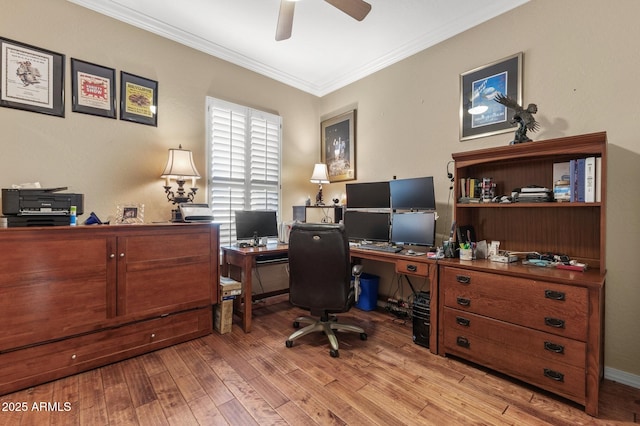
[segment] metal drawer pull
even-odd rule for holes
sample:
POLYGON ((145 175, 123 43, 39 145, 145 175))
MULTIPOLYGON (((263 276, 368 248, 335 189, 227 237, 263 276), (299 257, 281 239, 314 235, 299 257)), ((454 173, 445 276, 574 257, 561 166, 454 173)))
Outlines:
POLYGON ((456 280, 458 283, 465 284, 470 284, 471 280, 471 277, 462 275, 456 275, 456 280))
POLYGON ((555 300, 564 301, 565 299, 565 294, 566 293, 557 291, 549 290, 545 290, 545 296, 546 298, 555 300))
POLYGON ((470 320, 463 317, 459 317, 459 315, 456 319, 457 324, 462 326, 469 327, 470 325, 470 320))
POLYGON ((470 343, 468 339, 464 337, 458 336, 456 340, 457 345, 465 348, 469 348, 470 347, 470 343))
POLYGON ((545 368, 544 371, 544 376, 545 376, 553 380, 561 382, 564 382, 564 374, 561 373, 550 369, 545 368))
POLYGON ((415 265, 408 264, 406 267, 407 271, 414 272, 418 271, 417 270, 417 266, 415 265))
POLYGON ((565 322, 564 320, 550 317, 545 317, 545 324, 548 326, 556 328, 565 328, 565 322))
POLYGON ((564 346, 559 344, 556 344, 545 340, 544 344, 544 348, 549 351, 555 353, 564 354, 564 346))
POLYGON ((470 299, 469 299, 458 297, 457 300, 457 302, 459 305, 467 307, 470 306, 470 299))

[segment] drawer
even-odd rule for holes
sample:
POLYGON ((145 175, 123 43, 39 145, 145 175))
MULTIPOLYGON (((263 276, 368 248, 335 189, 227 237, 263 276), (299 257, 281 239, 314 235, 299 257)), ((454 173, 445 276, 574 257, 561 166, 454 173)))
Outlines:
POLYGON ((539 355, 540 349, 535 348, 545 344, 545 334, 493 319, 478 317, 472 314, 445 308, 444 345, 444 351, 448 354, 456 355, 519 379, 539 387, 558 394, 584 405, 586 400, 585 352, 584 347, 568 345, 563 348, 568 355, 567 359, 550 352, 539 355), (455 326, 457 316, 471 316, 472 327, 461 329, 455 326), (580 366, 569 364, 576 361, 581 352, 583 360, 580 366))
POLYGON ((135 323, 89 334, 9 352, 0 353, 0 395, 84 371, 208 334, 212 333, 212 314, 211 307, 205 308, 135 323))
POLYGON ((429 264, 425 263, 414 262, 405 260, 398 260, 395 262, 396 268, 396 273, 408 275, 414 275, 424 277, 428 277, 429 273, 429 264))
POLYGON ((465 337, 475 337, 492 342, 506 351, 514 350, 542 360, 562 363, 584 369, 586 368, 586 343, 553 334, 527 328, 484 317, 471 313, 445 307, 444 312, 444 322, 445 332, 465 337))
POLYGON ((589 307, 588 302, 588 292, 586 288, 475 271, 446 267, 441 274, 443 305, 489 317, 586 342, 589 307))

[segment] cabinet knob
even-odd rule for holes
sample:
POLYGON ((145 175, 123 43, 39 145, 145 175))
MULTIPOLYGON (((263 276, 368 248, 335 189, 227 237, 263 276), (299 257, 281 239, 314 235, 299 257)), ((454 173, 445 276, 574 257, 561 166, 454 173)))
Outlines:
POLYGON ((564 346, 562 345, 553 343, 553 342, 546 341, 545 340, 544 345, 545 350, 556 353, 563 354, 564 352, 564 346))
POLYGON ((157 336, 155 335, 157 334, 153 333, 150 335, 151 339, 153 339, 157 336))
POLYGON ((544 371, 544 376, 556 381, 560 382, 564 382, 564 374, 550 369, 545 368, 544 371))
POLYGON ((545 317, 544 321, 545 325, 556 328, 565 328, 565 322, 564 320, 551 317, 545 317))
POLYGON ((546 289, 548 290, 545 290, 545 298, 551 299, 553 300, 564 301, 565 299, 565 293, 563 292, 550 290, 546 289))
POLYGON ((471 278, 470 276, 460 275, 456 275, 456 280, 458 283, 465 284, 470 284, 471 280, 471 278))
POLYGON ((466 298, 458 297, 456 300, 459 305, 467 307, 470 306, 471 300, 466 298))
POLYGON ((456 344, 461 347, 465 348, 469 348, 470 346, 470 342, 467 338, 460 336, 459 335, 456 339, 456 344))
POLYGON ((77 357, 76 353, 75 355, 74 353, 71 357, 72 360, 75 360, 77 357))
POLYGON ((123 258, 125 255, 124 251, 122 254, 121 252, 119 256, 121 257, 119 258, 123 258))
POLYGON ((469 327, 470 325, 470 320, 466 318, 458 316, 456 318, 456 322, 457 324, 462 326, 469 327))
POLYGON ((112 253, 108 256, 112 259, 116 257, 117 256, 113 253, 112 253))

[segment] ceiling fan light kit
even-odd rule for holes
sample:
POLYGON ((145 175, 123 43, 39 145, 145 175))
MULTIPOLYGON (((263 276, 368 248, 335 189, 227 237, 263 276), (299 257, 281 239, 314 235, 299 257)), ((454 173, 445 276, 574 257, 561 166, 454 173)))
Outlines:
MULTIPOLYGON (((287 39, 291 37, 295 4, 298 0, 281 0, 275 39, 279 41, 287 39)), ((362 21, 371 10, 371 5, 363 0, 324 0, 328 3, 337 8, 357 21, 362 21)))

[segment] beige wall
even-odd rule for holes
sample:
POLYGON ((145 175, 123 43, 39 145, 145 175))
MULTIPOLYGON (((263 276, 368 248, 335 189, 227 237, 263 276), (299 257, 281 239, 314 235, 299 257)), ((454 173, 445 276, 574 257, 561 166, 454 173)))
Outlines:
MULTIPOLYGON (((63 0, 0 0, 0 36, 66 54, 66 118, 60 118, 0 107, 1 146, 0 165, 0 187, 37 180, 47 186, 69 186, 71 191, 85 193, 85 210, 105 218, 114 213, 117 202, 144 202, 146 221, 167 220, 170 211, 159 177, 169 148, 179 145, 193 150, 201 174, 205 175, 204 124, 205 96, 213 96, 278 113, 284 118, 283 220, 291 219, 291 205, 300 203, 317 189, 308 180, 313 164, 319 160, 319 121, 354 107, 358 110, 357 166, 359 182, 428 175, 434 175, 440 220, 438 233, 446 232, 452 220, 445 166, 454 152, 507 144, 510 134, 463 142, 458 139, 459 73, 523 50, 524 54, 524 101, 538 103, 541 131, 532 135, 535 140, 606 130, 609 136, 607 292, 606 307, 605 362, 610 374, 640 384, 640 336, 637 325, 640 320, 640 263, 631 257, 630 242, 640 233, 639 198, 632 188, 640 181, 639 151, 636 132, 640 86, 636 82, 640 61, 638 45, 640 30, 633 18, 640 13, 640 4, 633 0, 604 3, 598 0, 535 0, 515 10, 320 99, 251 72, 103 16, 63 0), (150 78, 159 81, 159 123, 158 128, 71 112, 69 60, 73 57, 150 78)), ((383 276, 385 292, 396 289, 388 270, 372 265, 372 271, 383 276)), ((324 185, 325 199, 344 193, 344 184, 324 185)), ((204 189, 198 200, 205 201, 204 189)))
MULTIPOLYGON (((115 212, 117 203, 136 202, 145 204, 145 221, 164 221, 170 218, 171 205, 167 202, 160 177, 167 157, 167 149, 181 146, 193 150, 198 170, 203 177, 206 172, 205 145, 205 96, 212 96, 273 112, 283 117, 285 146, 283 162, 292 166, 282 175, 285 189, 299 173, 309 174, 313 163, 319 161, 319 150, 316 146, 316 133, 318 98, 226 62, 99 14, 64 0, 27 0, 19 2, 0 0, 0 36, 54 51, 66 55, 66 118, 60 118, 0 107, 1 142, 3 150, 0 160, 0 188, 16 183, 39 181, 44 186, 68 186, 70 191, 84 193, 86 213, 93 211, 104 220, 115 212), (121 70, 158 81, 159 104, 157 128, 119 120, 115 120, 72 112, 71 100, 70 57, 117 69, 118 87, 121 70)), ((204 178, 197 201, 205 202, 204 178)), ((305 194, 315 189, 306 178, 305 194)), ((292 204, 285 190, 284 205, 292 204)))
MULTIPOLYGON (((640 197, 635 189, 640 181, 640 140, 637 129, 637 120, 640 115, 640 86, 637 81, 640 64, 640 30, 636 18, 640 12, 640 3, 630 0, 604 3, 598 0, 533 0, 523 6, 322 98, 320 114, 326 114, 345 105, 358 103, 358 176, 365 180, 388 179, 393 175, 402 177, 434 174, 438 212, 442 219, 438 226, 438 233, 447 232, 451 222, 446 164, 451 158, 451 153, 507 144, 513 134, 506 134, 464 142, 459 142, 459 74, 520 51, 524 52, 523 101, 537 103, 540 112, 535 116, 542 126, 540 131, 530 135, 535 139, 545 139, 601 131, 608 133, 607 283, 606 288, 605 363, 608 368, 634 374, 637 386, 640 373, 640 264, 628 248, 640 234, 640 197)), ((377 265, 368 266, 385 277, 381 285, 393 291, 397 288, 387 270, 377 265)), ((340 190, 337 185, 326 185, 325 194, 340 190)))

